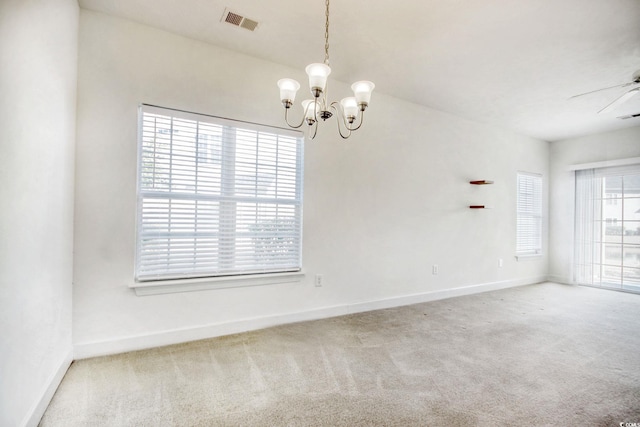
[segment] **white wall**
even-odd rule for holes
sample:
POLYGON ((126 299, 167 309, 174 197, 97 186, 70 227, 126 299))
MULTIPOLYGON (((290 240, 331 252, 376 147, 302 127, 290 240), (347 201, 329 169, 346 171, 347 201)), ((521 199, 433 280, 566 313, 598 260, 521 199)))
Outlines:
MULTIPOLYGON (((259 319, 282 321, 344 311, 368 307, 414 301, 413 297, 397 298, 481 284, 505 286, 532 282, 546 277, 547 257, 519 263, 515 259, 515 183, 517 170, 543 173, 546 193, 548 178, 548 144, 412 104, 375 92, 364 128, 345 143, 335 133, 335 121, 322 127, 316 140, 305 142, 304 267, 308 276, 298 283, 138 297, 127 287, 132 281, 134 256, 137 105, 141 102, 267 124, 283 126, 282 110, 275 81, 285 76, 304 81, 303 69, 295 70, 109 16, 82 10, 80 22, 76 216, 74 287, 74 340, 78 357, 142 347, 231 331, 236 321, 240 329, 268 323, 259 319), (479 187, 468 185, 470 179, 494 179, 496 185, 479 187), (496 206, 493 210, 470 210, 467 205, 487 202, 496 206), (324 287, 316 288, 312 284, 315 273, 324 273, 324 287), (431 264, 439 264, 440 274, 431 276, 431 264), (498 269, 498 258, 504 258, 505 266, 498 269), (200 327, 201 333, 188 333, 200 327)), ((332 94, 348 94, 346 85, 331 81, 332 94)))
POLYGON ((3 0, 0 4, 0 163, 0 197, 2 208, 0 214, 0 426, 36 425, 70 362, 72 355, 72 339, 71 334, 74 148, 75 136, 77 53, 79 9, 76 0, 3 0))
POLYGON ((621 130, 578 138, 555 142, 551 144, 550 155, 550 171, 552 183, 550 197, 550 260, 549 273, 551 279, 565 283, 572 283, 573 271, 572 272, 575 188, 574 173, 568 168, 573 165, 614 160, 636 157, 640 157, 640 126, 621 130))

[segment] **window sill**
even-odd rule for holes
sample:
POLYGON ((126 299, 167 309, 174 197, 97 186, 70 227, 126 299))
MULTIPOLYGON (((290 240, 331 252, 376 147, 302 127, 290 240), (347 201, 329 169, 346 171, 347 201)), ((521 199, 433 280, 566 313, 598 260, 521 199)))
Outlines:
POLYGON ((533 260, 542 258, 543 255, 541 254, 518 254, 515 256, 517 261, 522 261, 533 260))
POLYGON ((288 283, 297 282, 301 281, 306 274, 302 271, 290 272, 231 276, 188 279, 167 280, 143 282, 136 282, 128 286, 133 289, 137 296, 155 295, 162 294, 187 292, 218 289, 288 283))

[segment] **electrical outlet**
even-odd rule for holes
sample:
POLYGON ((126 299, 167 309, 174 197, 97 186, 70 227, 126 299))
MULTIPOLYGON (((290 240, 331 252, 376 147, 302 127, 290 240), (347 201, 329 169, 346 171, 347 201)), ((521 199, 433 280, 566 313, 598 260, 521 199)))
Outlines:
POLYGON ((432 267, 432 275, 438 275, 438 265, 434 264, 432 267))
POLYGON ((503 260, 504 259, 500 258, 498 260, 498 267, 501 268, 503 267, 503 260))
POLYGON ((315 277, 315 286, 318 287, 322 287, 323 285, 323 275, 319 274, 316 274, 315 277))

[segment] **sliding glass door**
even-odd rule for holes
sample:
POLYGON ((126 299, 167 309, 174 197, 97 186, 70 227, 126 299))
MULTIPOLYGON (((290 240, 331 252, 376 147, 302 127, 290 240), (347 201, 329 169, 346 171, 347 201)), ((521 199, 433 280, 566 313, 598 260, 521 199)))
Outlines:
POLYGON ((575 281, 581 284, 640 292, 640 165, 583 170, 576 171, 575 274, 575 281))

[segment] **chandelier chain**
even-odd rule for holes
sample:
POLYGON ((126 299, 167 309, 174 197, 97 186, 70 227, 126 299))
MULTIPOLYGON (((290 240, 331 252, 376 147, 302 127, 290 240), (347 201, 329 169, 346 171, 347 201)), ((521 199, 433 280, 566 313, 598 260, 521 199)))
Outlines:
POLYGON ((329 62, 329 1, 331 0, 326 0, 326 11, 325 16, 326 14, 325 36, 325 57, 324 62, 326 65, 330 65, 329 62))

